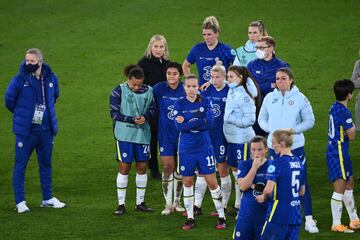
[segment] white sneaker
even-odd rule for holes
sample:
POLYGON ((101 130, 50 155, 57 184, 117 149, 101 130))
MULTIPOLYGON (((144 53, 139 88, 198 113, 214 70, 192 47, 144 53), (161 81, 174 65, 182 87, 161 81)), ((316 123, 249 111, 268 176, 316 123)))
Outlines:
POLYGON ((319 233, 319 230, 316 225, 316 220, 308 220, 310 221, 306 221, 305 224, 305 230, 309 232, 310 233, 319 233))
POLYGON ((167 205, 166 204, 165 209, 160 213, 163 215, 170 215, 172 212, 172 207, 167 205))
POLYGON ((182 207, 180 203, 174 203, 173 206, 174 211, 179 212, 185 212, 185 208, 182 207))
POLYGON ((43 199, 41 206, 42 207, 46 207, 59 208, 63 208, 67 205, 64 203, 59 201, 57 198, 54 197, 50 199, 45 201, 43 199))
POLYGON ((23 201, 21 202, 16 205, 16 209, 15 210, 19 213, 23 213, 28 212, 31 210, 27 207, 26 202, 27 201, 23 201))

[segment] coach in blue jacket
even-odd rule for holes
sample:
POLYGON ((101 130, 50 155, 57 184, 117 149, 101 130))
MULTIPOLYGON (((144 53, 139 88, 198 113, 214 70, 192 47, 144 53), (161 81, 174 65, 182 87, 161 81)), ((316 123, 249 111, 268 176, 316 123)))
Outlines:
POLYGON ((62 208, 66 206, 56 198, 52 196, 52 172, 51 163, 53 143, 53 138, 57 134, 58 130, 55 108, 55 102, 59 95, 58 80, 48 65, 44 63, 43 55, 39 49, 33 48, 26 51, 25 59, 20 66, 19 72, 11 81, 5 95, 5 102, 6 106, 13 114, 13 131, 16 137, 15 154, 15 161, 13 175, 13 183, 17 212, 22 213, 30 211, 26 204, 25 197, 24 184, 25 170, 30 156, 34 149, 36 149, 38 159, 40 179, 41 183, 43 200, 41 206, 45 207, 62 208))

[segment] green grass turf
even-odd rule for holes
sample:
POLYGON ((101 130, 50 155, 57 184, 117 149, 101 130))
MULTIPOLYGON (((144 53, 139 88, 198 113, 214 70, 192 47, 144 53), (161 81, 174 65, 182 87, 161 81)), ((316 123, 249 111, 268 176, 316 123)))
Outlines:
MULTIPOLYGON (((327 170, 325 159, 328 109, 333 101, 332 84, 334 80, 350 77, 354 63, 358 56, 360 33, 360 2, 356 0, 342 1, 218 1, 166 1, 162 0, 108 1, 83 0, 79 1, 52 0, 26 1, 0 1, 0 103, 0 239, 227 239, 231 237, 235 219, 228 218, 228 228, 224 231, 214 230, 215 220, 206 214, 214 209, 208 193, 205 199, 203 216, 197 218, 198 228, 187 232, 179 229, 185 218, 178 215, 164 217, 160 215, 164 203, 160 182, 150 179, 146 199, 148 204, 157 210, 152 214, 141 214, 132 210, 135 201, 134 174, 130 177, 127 199, 127 214, 120 218, 112 215, 117 203, 115 184, 117 165, 114 159, 114 144, 111 129, 111 122, 108 111, 109 94, 113 87, 123 81, 122 70, 126 64, 135 63, 140 59, 152 35, 158 33, 165 35, 169 43, 172 60, 182 62, 192 46, 201 40, 201 23, 208 14, 217 16, 222 29, 221 40, 236 48, 247 40, 247 25, 251 20, 261 19, 265 22, 269 32, 277 41, 276 55, 291 64, 296 83, 310 100, 316 114, 316 126, 306 134, 306 149, 308 157, 308 173, 313 199, 314 216, 317 220, 321 233, 316 235, 301 232, 301 239, 360 239, 360 232, 346 236, 329 232, 331 217, 329 202, 332 190, 327 178, 327 170), (54 195, 68 203, 68 208, 59 210, 39 208, 41 198, 36 157, 32 156, 26 172, 26 182, 27 202, 32 211, 22 216, 15 213, 11 179, 14 154, 14 137, 12 133, 11 115, 4 107, 3 100, 7 85, 16 72, 26 49, 35 46, 43 50, 47 61, 59 76, 61 94, 57 107, 60 131, 55 141, 53 164, 54 195)), ((359 139, 350 145, 355 177, 359 176, 360 166, 359 139)), ((355 194, 360 207, 360 196, 357 183, 355 194)), ((343 220, 347 224, 347 214, 344 208, 343 220)))

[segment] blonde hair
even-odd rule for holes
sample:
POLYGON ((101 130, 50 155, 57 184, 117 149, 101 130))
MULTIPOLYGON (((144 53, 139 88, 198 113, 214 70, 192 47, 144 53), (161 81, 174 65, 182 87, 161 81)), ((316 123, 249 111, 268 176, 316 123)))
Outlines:
POLYGON ((219 23, 215 16, 208 16, 208 18, 207 16, 203 22, 202 28, 205 29, 209 29, 213 31, 215 33, 216 33, 220 32, 220 28, 219 23))
POLYGON ((276 130, 272 135, 272 138, 278 143, 284 143, 285 145, 285 147, 291 147, 293 143, 293 138, 292 136, 294 133, 292 129, 278 129, 280 130, 276 130))
POLYGON ((36 48, 31 48, 27 50, 26 53, 27 54, 32 54, 36 56, 39 62, 40 63, 44 63, 44 58, 42 53, 40 49, 36 48))
POLYGON ((150 40, 146 50, 144 54, 145 57, 149 59, 151 58, 152 54, 151 50, 152 46, 153 45, 155 41, 160 41, 164 44, 165 48, 165 51, 163 56, 161 57, 165 60, 169 60, 170 56, 168 46, 166 39, 163 35, 157 34, 155 35, 153 35, 150 40))
POLYGON ((212 67, 211 72, 217 72, 223 75, 224 76, 226 76, 226 69, 222 63, 221 61, 217 61, 215 65, 212 67))
POLYGON ((259 30, 261 36, 268 36, 268 34, 264 24, 262 20, 258 20, 256 21, 252 21, 249 25, 249 27, 257 27, 259 30))

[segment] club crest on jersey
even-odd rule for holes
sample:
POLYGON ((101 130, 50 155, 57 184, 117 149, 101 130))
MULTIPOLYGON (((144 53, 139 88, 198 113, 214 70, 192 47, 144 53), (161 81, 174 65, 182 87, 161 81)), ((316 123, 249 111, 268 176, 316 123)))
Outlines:
POLYGON ((346 123, 351 124, 352 122, 352 118, 348 118, 346 121, 346 123))
POLYGON ((267 170, 268 173, 274 173, 276 169, 276 167, 274 165, 270 165, 267 170))
POLYGON ((292 100, 291 100, 287 103, 291 106, 292 105, 294 105, 294 101, 292 100))
POLYGON ((250 101, 250 98, 246 96, 244 99, 244 102, 247 103, 250 101))

